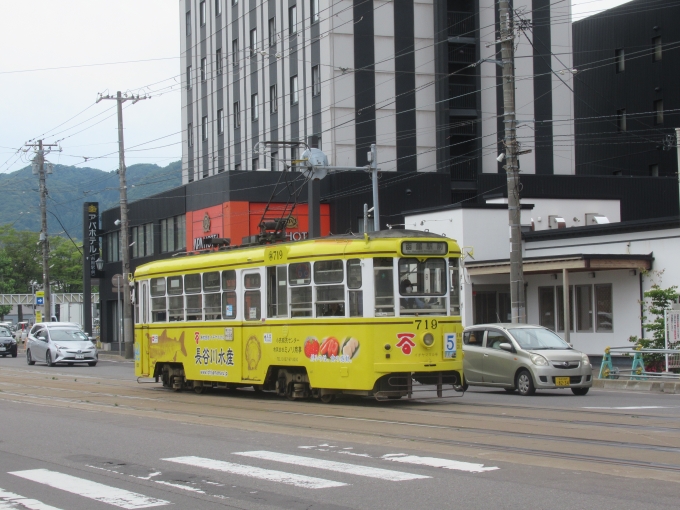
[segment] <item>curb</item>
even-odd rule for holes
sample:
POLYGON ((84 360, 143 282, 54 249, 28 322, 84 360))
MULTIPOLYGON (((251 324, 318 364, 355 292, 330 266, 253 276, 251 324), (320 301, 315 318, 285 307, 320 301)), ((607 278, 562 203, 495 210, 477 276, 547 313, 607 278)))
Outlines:
POLYGON ((680 394, 680 382, 672 381, 649 381, 627 380, 603 379, 594 379, 593 384, 593 388, 613 389, 652 392, 674 394, 680 394))

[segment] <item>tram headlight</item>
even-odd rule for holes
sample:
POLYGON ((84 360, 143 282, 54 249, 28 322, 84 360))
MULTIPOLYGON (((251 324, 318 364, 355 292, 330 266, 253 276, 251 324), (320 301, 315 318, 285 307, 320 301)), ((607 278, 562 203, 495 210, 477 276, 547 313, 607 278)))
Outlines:
POLYGON ((423 343, 427 348, 431 347, 434 343, 434 336, 429 332, 428 332, 423 335, 422 340, 423 343))

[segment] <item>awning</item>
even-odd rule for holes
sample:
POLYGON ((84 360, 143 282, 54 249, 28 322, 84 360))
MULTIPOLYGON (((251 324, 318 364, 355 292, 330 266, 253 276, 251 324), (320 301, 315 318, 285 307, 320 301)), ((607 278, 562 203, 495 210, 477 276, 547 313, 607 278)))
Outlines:
MULTIPOLYGON (((593 254, 562 255, 549 257, 532 257, 523 259, 524 274, 556 273, 566 269, 570 272, 587 272, 607 270, 623 270, 627 269, 650 270, 652 266, 653 258, 651 253, 647 255, 593 254)), ((470 276, 508 274, 510 273, 510 262, 507 258, 503 260, 481 261, 465 261, 465 267, 470 276)))

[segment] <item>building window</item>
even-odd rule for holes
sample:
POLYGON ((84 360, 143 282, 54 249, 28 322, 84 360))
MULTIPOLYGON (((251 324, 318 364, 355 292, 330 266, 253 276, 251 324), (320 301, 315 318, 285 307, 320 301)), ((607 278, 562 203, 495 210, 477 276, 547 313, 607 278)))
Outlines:
POLYGON ((239 128, 240 126, 240 106, 239 102, 235 102, 233 106, 234 126, 234 128, 239 128))
POLYGON ((613 309, 612 286, 611 284, 599 284, 595 286, 596 325, 596 332, 613 332, 613 309))
POLYGON ((576 331, 583 332, 592 331, 592 315, 593 311, 592 300, 592 285, 576 285, 574 288, 576 303, 576 314, 577 316, 576 331))
POLYGON ((622 110, 617 110, 617 127, 619 132, 625 132, 626 130, 626 109, 620 109, 622 110))
POLYGON ((278 152, 272 152, 271 155, 271 170, 274 171, 277 169, 278 159, 278 152))
POLYGON ((664 120, 664 113, 663 100, 657 100, 653 103, 655 115, 655 124, 663 124, 664 120))
POLYGON ((200 77, 202 82, 206 81, 206 78, 207 58, 202 58, 201 60, 200 73, 200 77))
POLYGON ((319 21, 319 0, 310 0, 311 22, 314 23, 319 21))
POLYGON ((251 117, 252 121, 257 121, 259 116, 259 111, 258 94, 256 93, 251 95, 251 117))
POLYGON ((189 147, 193 147, 193 134, 192 123, 189 123, 187 129, 187 135, 188 145, 189 147))
POLYGON ((649 165, 649 175, 651 176, 658 177, 659 175, 659 165, 657 164, 651 164, 653 165, 649 165))
POLYGON ((187 12, 186 13, 186 35, 189 36, 191 35, 191 12, 189 11, 187 12))
POLYGON ((554 331, 555 329, 555 304, 554 287, 539 287, 538 291, 539 299, 539 324, 542 326, 554 331))
POLYGON ((236 172, 241 170, 241 164, 236 164, 234 168, 236 172))
POLYGON ((236 67, 238 66, 239 57, 238 52, 238 39, 234 39, 232 42, 232 58, 233 66, 236 67))
POLYGON ((623 49, 618 49, 615 52, 616 73, 621 73, 625 71, 625 53, 623 49))
POLYGON ((276 44, 276 24, 275 17, 273 17, 269 19, 269 35, 268 33, 269 45, 270 47, 274 47, 276 44))
POLYGON ((231 4, 234 6, 238 4, 238 0, 232 0, 231 4))
POLYGON ((131 231, 132 257, 135 258, 154 255, 153 242, 153 223, 149 223, 141 226, 132 227, 131 231))
POLYGON ((257 52, 257 28, 253 28, 250 32, 250 42, 251 56, 255 56, 257 52))
POLYGON ((191 89, 192 87, 192 66, 190 65, 191 66, 187 66, 186 75, 187 89, 191 89))
POLYGON ((206 4, 205 0, 204 0, 199 3, 200 10, 200 26, 204 26, 206 22, 206 4))
POLYGON ((215 0, 215 14, 216 16, 220 16, 222 13, 222 0, 215 0))
POLYGON ((219 109, 217 112, 217 126, 218 134, 223 134, 224 132, 224 114, 223 109, 219 109))
POLYGON ((312 95, 315 96, 319 95, 321 90, 320 75, 320 65, 312 66, 312 95))
POLYGON ((277 112, 278 108, 277 85, 275 84, 270 86, 270 99, 269 97, 270 105, 270 113, 273 114, 277 112))
POLYGON ((220 48, 216 50, 216 63, 215 61, 216 67, 216 75, 221 75, 222 73, 222 52, 221 48, 220 48))
POLYGON ((657 62, 662 60, 662 40, 661 36, 659 36, 652 39, 653 49, 653 62, 657 62))
POLYGON ((290 77, 290 101, 292 105, 294 105, 298 103, 298 79, 297 75, 290 77))
POLYGON ((161 232, 161 252, 165 253, 185 249, 186 247, 186 238, 185 215, 181 215, 161 220, 160 224, 161 232))
POLYGON ((120 248, 119 250, 120 230, 112 233, 107 234, 106 239, 106 258, 108 262, 116 262, 120 260, 120 248))
POLYGON ((289 34, 295 34, 297 31, 297 13, 296 6, 293 6, 289 8, 289 34))
POLYGON ((208 139, 208 117, 203 115, 202 120, 202 128, 201 132, 203 141, 207 141, 208 139))
POLYGON ((258 170, 259 166, 259 157, 258 159, 257 157, 252 159, 252 167, 253 171, 254 171, 258 170))

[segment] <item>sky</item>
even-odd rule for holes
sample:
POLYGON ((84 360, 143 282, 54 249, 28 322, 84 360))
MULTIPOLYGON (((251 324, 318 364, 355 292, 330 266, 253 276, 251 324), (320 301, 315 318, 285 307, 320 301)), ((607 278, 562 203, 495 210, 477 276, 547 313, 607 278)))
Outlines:
MULTIPOLYGON (((2 15, 0 19, 0 113, 0 172, 11 172, 27 166, 30 154, 18 150, 25 144, 43 138, 46 143, 59 143, 62 150, 53 152, 47 157, 52 163, 93 167, 108 171, 117 169, 117 123, 114 101, 105 100, 95 104, 98 92, 115 95, 116 91, 149 95, 150 99, 132 104, 126 101, 123 116, 127 166, 137 163, 153 163, 163 166, 181 158, 180 45, 180 17, 179 0, 2 0, 2 15)), ((571 0, 575 20, 624 3, 629 0, 571 0)))

